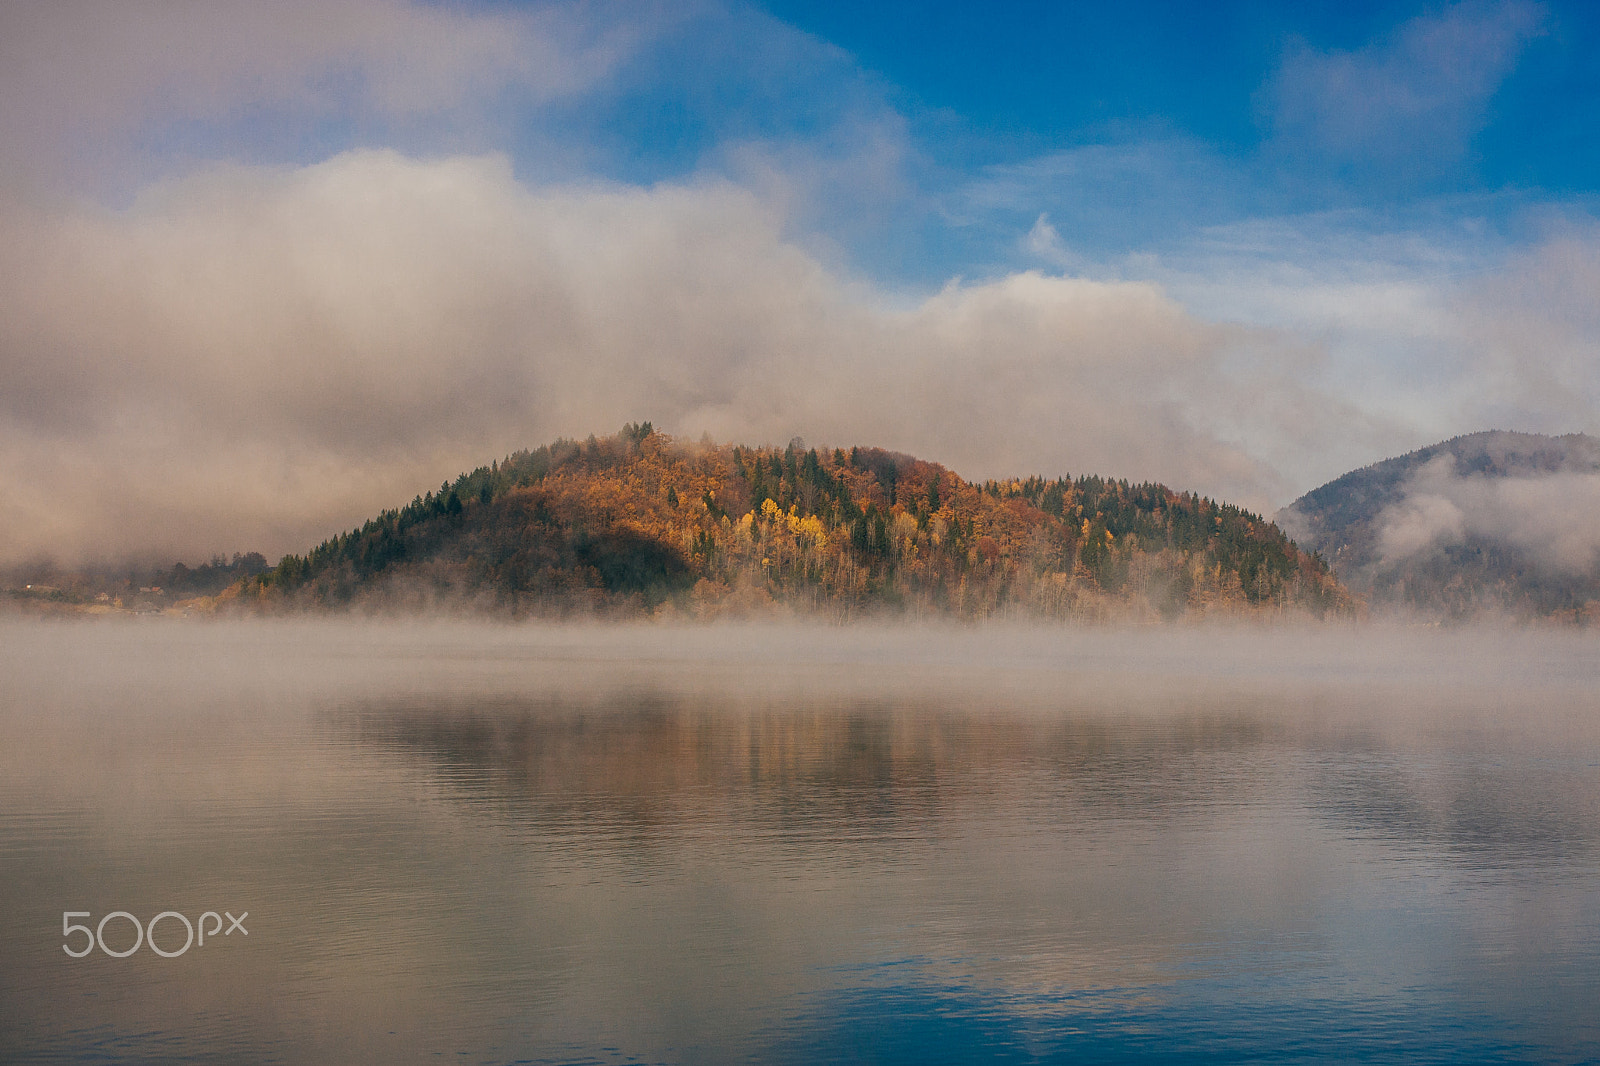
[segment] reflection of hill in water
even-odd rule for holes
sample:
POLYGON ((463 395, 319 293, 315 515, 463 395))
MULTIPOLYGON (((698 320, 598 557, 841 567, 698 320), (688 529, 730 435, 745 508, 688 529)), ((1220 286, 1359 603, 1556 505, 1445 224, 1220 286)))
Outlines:
POLYGON ((754 708, 732 701, 642 696, 593 706, 564 701, 402 703, 361 708, 349 723, 367 745, 422 755, 458 798, 511 823, 564 831, 620 831, 660 839, 709 831, 773 833, 773 842, 866 845, 897 834, 937 835, 942 827, 972 823, 1054 825, 1064 834, 1113 832, 1118 827, 1194 826, 1265 812, 1299 811, 1340 835, 1407 849, 1427 849, 1472 865, 1565 859, 1589 850, 1600 810, 1600 777, 1591 762, 1532 745, 1507 750, 1488 737, 1447 749, 1418 747, 1415 734, 1388 736, 1379 728, 1308 722, 1261 706, 1151 717, 1069 716, 946 711, 873 701, 816 707, 754 708))
POLYGON ((356 716, 356 728, 367 743, 425 753, 441 774, 482 798, 512 799, 524 805, 636 816, 645 822, 692 821, 744 812, 810 822, 823 815, 842 823, 924 822, 948 810, 1004 804, 1011 809, 1095 810, 1104 816, 1159 817, 1210 805, 1248 803, 1257 774, 1236 757, 1263 745, 1270 730, 1259 718, 1221 713, 1158 721, 1081 718, 1049 720, 1036 716, 928 711, 878 701, 816 709, 760 710, 688 700, 641 698, 600 707, 532 703, 367 707, 356 716))

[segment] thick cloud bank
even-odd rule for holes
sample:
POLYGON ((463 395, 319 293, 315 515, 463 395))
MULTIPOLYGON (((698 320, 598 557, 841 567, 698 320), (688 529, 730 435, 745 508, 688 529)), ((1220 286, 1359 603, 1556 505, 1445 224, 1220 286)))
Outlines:
POLYGON ((947 289, 908 306, 831 271, 783 237, 783 219, 735 186, 528 188, 495 156, 422 160, 369 151, 298 169, 222 168, 148 190, 129 210, 5 208, 0 218, 0 490, 0 559, 296 549, 481 461, 558 436, 606 432, 640 418, 677 433, 747 441, 877 442, 949 463, 964 474, 1089 471, 1161 480, 1259 504, 1285 488, 1280 474, 1229 440, 1274 441, 1326 433, 1331 411, 1292 383, 1289 364, 1307 356, 1269 336, 1197 321, 1151 284, 1094 282, 1027 273, 947 289))

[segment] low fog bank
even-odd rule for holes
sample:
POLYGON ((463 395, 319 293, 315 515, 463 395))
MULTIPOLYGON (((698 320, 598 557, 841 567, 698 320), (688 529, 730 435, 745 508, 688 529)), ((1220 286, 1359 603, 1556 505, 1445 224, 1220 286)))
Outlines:
POLYGON ((448 703, 531 698, 594 708, 643 693, 667 698, 769 706, 863 700, 902 710, 1147 714, 1243 707, 1287 715, 1357 714, 1382 720, 1425 714, 1524 721, 1536 716, 1581 719, 1600 711, 1600 643, 1592 631, 1478 626, 1446 629, 1378 624, 1302 625, 1225 624, 1154 627, 730 624, 494 624, 460 621, 238 620, 210 622, 152 619, 36 622, 0 620, 0 671, 9 679, 1 708, 24 717, 53 706, 108 711, 157 705, 304 709, 352 700, 410 699, 448 703))
MULTIPOLYGON (((365 841, 373 827, 416 817, 444 821, 452 838, 463 825, 562 827, 583 839, 616 831, 624 848, 648 839, 688 848, 731 825, 770 825, 812 840, 817 823, 856 830, 864 818, 888 833, 969 823, 974 840, 986 839, 995 811, 1076 827, 1141 819, 1151 826, 1292 799, 1351 831, 1410 844, 1443 833, 1469 862, 1489 850, 1518 859, 1559 847, 1587 848, 1595 818, 1593 753, 1600 750, 1600 650, 1585 632, 1364 626, 1093 628, 1077 627, 522 625, 281 620, 213 623, 93 621, 0 626, 0 809, 95 809, 94 839, 160 838, 197 815, 226 828, 291 809, 314 837, 336 813, 365 841)), ((859 862, 876 862, 876 849, 862 845, 859 862)))

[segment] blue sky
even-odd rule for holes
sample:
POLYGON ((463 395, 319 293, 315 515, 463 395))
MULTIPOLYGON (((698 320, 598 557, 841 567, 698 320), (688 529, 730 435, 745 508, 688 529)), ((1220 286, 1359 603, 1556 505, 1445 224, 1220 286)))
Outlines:
POLYGON ((892 152, 892 186, 829 199, 820 190, 811 218, 875 278, 923 284, 1015 267, 1025 261, 1011 245, 1044 212, 1068 245, 1100 260, 1173 243, 1211 225, 1338 211, 1361 213, 1372 230, 1426 229, 1445 239, 1464 221, 1512 242, 1534 239, 1548 206, 1588 208, 1600 177, 1600 141, 1589 130, 1600 96, 1600 18, 1589 5, 1521 2, 1444 4, 1129 3, 857 4, 779 1, 759 4, 438 5, 450 13, 553 13, 563 17, 562 45, 593 46, 610 36, 619 50, 595 77, 549 95, 513 83, 460 88, 473 121, 461 129, 459 107, 376 115, 359 103, 359 65, 306 76, 315 101, 263 95, 210 114, 142 113, 135 128, 112 131, 142 149, 139 169, 129 171, 126 156, 92 177, 111 198, 131 175, 141 180, 206 158, 311 163, 348 148, 387 145, 422 154, 453 150, 506 152, 529 181, 593 178, 643 185, 715 174, 746 181, 737 153, 764 150, 837 165, 892 152), (864 215, 882 228, 856 240, 864 215))
MULTIPOLYGON (((0 18, 0 224, 4 229, 0 496, 83 552, 116 528, 127 551, 283 550, 510 449, 646 417, 685 437, 880 443, 946 462, 968 476, 1092 471, 1175 483, 1269 510, 1351 467, 1479 428, 1600 431, 1600 199, 1600 14, 1585 4, 1514 0, 1436 4, 739 2, 490 4, 296 3, 141 7, 87 2, 8 8, 0 18), (224 467, 278 487, 195 502, 224 467), (187 540, 151 517, 190 506, 187 540), (39 466, 68 488, 39 497, 39 466)), ((0 557, 45 550, 18 534, 0 557)))
POLYGON ((1596 16, 1586 5, 1478 4, 874 4, 777 2, 750 9, 716 9, 665 30, 632 70, 575 109, 573 132, 601 152, 596 170, 621 181, 650 182, 726 165, 718 156, 730 142, 802 142, 821 154, 863 151, 861 129, 897 141, 902 185, 877 208, 901 239, 889 250, 873 238, 850 250, 874 272, 923 282, 1020 264, 1006 240, 1046 211, 1069 244, 1099 259, 1170 244, 1207 227, 1256 218, 1359 211, 1371 230, 1423 229, 1448 242, 1457 223, 1484 225, 1508 241, 1528 239, 1548 203, 1586 206, 1600 176, 1600 143, 1588 127, 1600 95, 1596 16))

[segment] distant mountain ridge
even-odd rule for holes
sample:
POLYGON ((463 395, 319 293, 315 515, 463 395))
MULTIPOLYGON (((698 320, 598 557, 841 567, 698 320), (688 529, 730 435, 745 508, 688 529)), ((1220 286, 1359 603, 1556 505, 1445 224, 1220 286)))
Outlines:
POLYGON ((1346 474, 1302 496, 1274 518, 1302 546, 1320 554, 1351 589, 1378 605, 1392 605, 1450 618, 1505 612, 1525 616, 1569 616, 1578 621, 1594 621, 1600 601, 1600 440, 1581 434, 1554 436, 1488 430, 1454 438, 1346 474))
POLYGON ((676 612, 704 617, 774 608, 836 616, 885 611, 984 617, 1004 612, 1051 617, 1140 618, 1291 608, 1318 614, 1351 611, 1354 602, 1319 559, 1297 548, 1277 527, 1260 516, 1186 492, 1095 477, 968 482, 939 465, 875 448, 813 450, 797 440, 785 448, 679 443, 644 423, 609 438, 557 442, 480 468, 234 586, 220 602, 269 610, 311 606, 416 609, 463 603, 512 614, 591 611, 613 614, 676 612))

